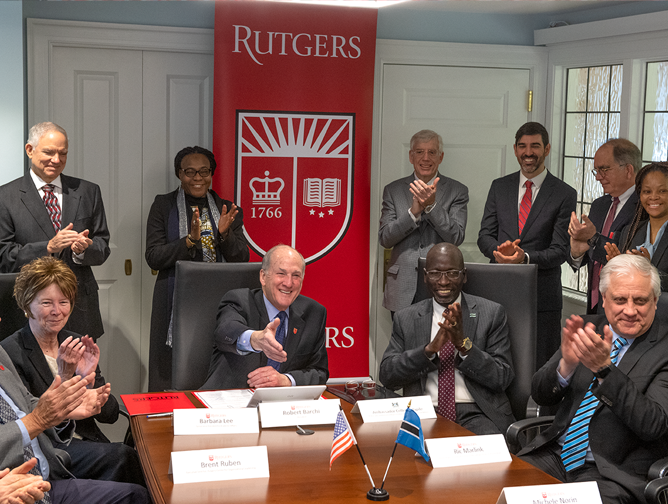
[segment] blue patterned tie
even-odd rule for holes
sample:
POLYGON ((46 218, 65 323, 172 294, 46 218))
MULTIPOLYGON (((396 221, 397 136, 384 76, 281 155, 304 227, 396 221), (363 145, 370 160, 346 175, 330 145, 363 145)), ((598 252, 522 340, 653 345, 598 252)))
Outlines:
MULTIPOLYGON (((288 324, 288 317, 286 311, 282 311, 277 314, 277 316, 280 320, 280 323, 276 331, 276 341, 285 347, 284 343, 286 339, 287 328, 288 324)), ((278 362, 272 359, 268 359, 268 365, 279 371, 281 363, 278 362)))
MULTIPOLYGON (((561 458, 567 472, 577 468, 584 464, 587 451, 589 445, 588 432, 589 423, 600 401, 594 396, 591 390, 593 385, 597 378, 594 378, 591 383, 577 411, 568 428, 562 449, 561 458)), ((616 365, 621 348, 629 342, 624 338, 619 337, 614 342, 610 356, 613 365, 616 365)))

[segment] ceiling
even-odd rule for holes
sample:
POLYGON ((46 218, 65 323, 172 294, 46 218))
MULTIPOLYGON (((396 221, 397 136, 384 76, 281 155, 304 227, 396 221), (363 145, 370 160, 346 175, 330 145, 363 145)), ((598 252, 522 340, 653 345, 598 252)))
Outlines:
POLYGON ((531 14, 569 12, 619 5, 629 2, 619 1, 585 0, 409 0, 391 5, 392 10, 416 10, 450 12, 473 13, 531 14))

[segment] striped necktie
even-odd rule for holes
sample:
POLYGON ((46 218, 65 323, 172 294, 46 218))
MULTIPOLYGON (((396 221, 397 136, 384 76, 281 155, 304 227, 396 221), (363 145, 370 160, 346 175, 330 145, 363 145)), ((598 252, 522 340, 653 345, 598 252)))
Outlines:
POLYGON ((525 183, 526 189, 520 204, 519 215, 518 220, 519 234, 521 234, 531 209, 532 203, 532 181, 528 180, 525 183))
POLYGON ((45 184, 42 189, 44 193, 43 200, 46 208, 51 220, 54 229, 57 233, 61 228, 61 209, 57 199, 53 191, 55 186, 51 184, 45 184))
MULTIPOLYGON (((584 463, 589 444, 588 429, 590 421, 600 401, 594 396, 591 389, 597 378, 593 378, 586 393, 567 430, 561 455, 562 461, 567 472, 582 466, 584 463)), ((617 364, 618 356, 620 351, 628 342, 625 338, 619 337, 614 342, 610 357, 613 365, 617 364)))

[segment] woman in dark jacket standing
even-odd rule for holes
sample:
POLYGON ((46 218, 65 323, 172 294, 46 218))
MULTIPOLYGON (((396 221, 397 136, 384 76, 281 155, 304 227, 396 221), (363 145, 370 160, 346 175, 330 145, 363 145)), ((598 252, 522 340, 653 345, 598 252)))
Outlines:
POLYGON ((157 196, 151 208, 147 223, 147 245, 145 257, 150 268, 159 271, 154 290, 152 309, 149 360, 149 391, 159 391, 171 388, 171 363, 172 359, 171 336, 171 322, 175 267, 176 261, 235 262, 248 262, 249 251, 243 232, 243 211, 232 202, 221 198, 210 188, 216 164, 213 152, 196 146, 182 149, 175 157, 174 164, 175 173, 182 185, 174 192, 157 196))

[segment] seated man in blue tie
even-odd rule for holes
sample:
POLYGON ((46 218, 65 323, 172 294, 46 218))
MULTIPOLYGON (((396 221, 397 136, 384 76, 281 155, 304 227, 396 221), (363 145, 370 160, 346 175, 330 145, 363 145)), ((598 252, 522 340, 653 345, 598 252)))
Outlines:
POLYGON ((514 377, 512 366, 506 314, 502 306, 489 300, 463 293, 462 289, 467 280, 462 253, 455 245, 444 242, 433 246, 426 256, 425 283, 432 296, 395 313, 391 340, 382 358, 379 377, 382 383, 391 390, 403 388, 404 396, 429 394, 437 412, 477 434, 502 434, 514 420, 510 404, 505 392, 514 377))
POLYGON ((48 504, 83 502, 90 504, 147 504, 151 501, 145 488, 137 484, 79 479, 75 479, 64 466, 56 455, 52 442, 69 442, 74 432, 75 420, 89 417, 98 413, 110 395, 110 384, 94 389, 87 389, 87 385, 94 383, 95 373, 83 378, 77 376, 63 382, 58 374, 49 388, 39 399, 32 396, 24 386, 6 352, 0 347, 0 467, 20 470, 34 463, 31 473, 42 478, 46 484, 26 495, 24 502, 32 502, 35 496, 41 498, 38 502, 48 504))
POLYGON ((203 389, 257 388, 266 387, 325 384, 329 375, 326 345, 326 309, 315 301, 300 294, 305 270, 305 262, 300 253, 287 245, 277 245, 268 251, 263 259, 260 273, 261 289, 238 289, 230 291, 223 296, 218 311, 213 354, 209 370, 209 375, 203 389))
POLYGON ((668 454, 668 346, 667 327, 654 318, 660 291, 660 281, 657 269, 642 256, 620 255, 610 260, 602 269, 599 284, 605 316, 570 317, 563 328, 561 348, 533 377, 532 396, 539 405, 559 405, 554 422, 519 453, 523 459, 564 482, 597 481, 603 503, 645 503, 643 494, 649 465, 668 454))

